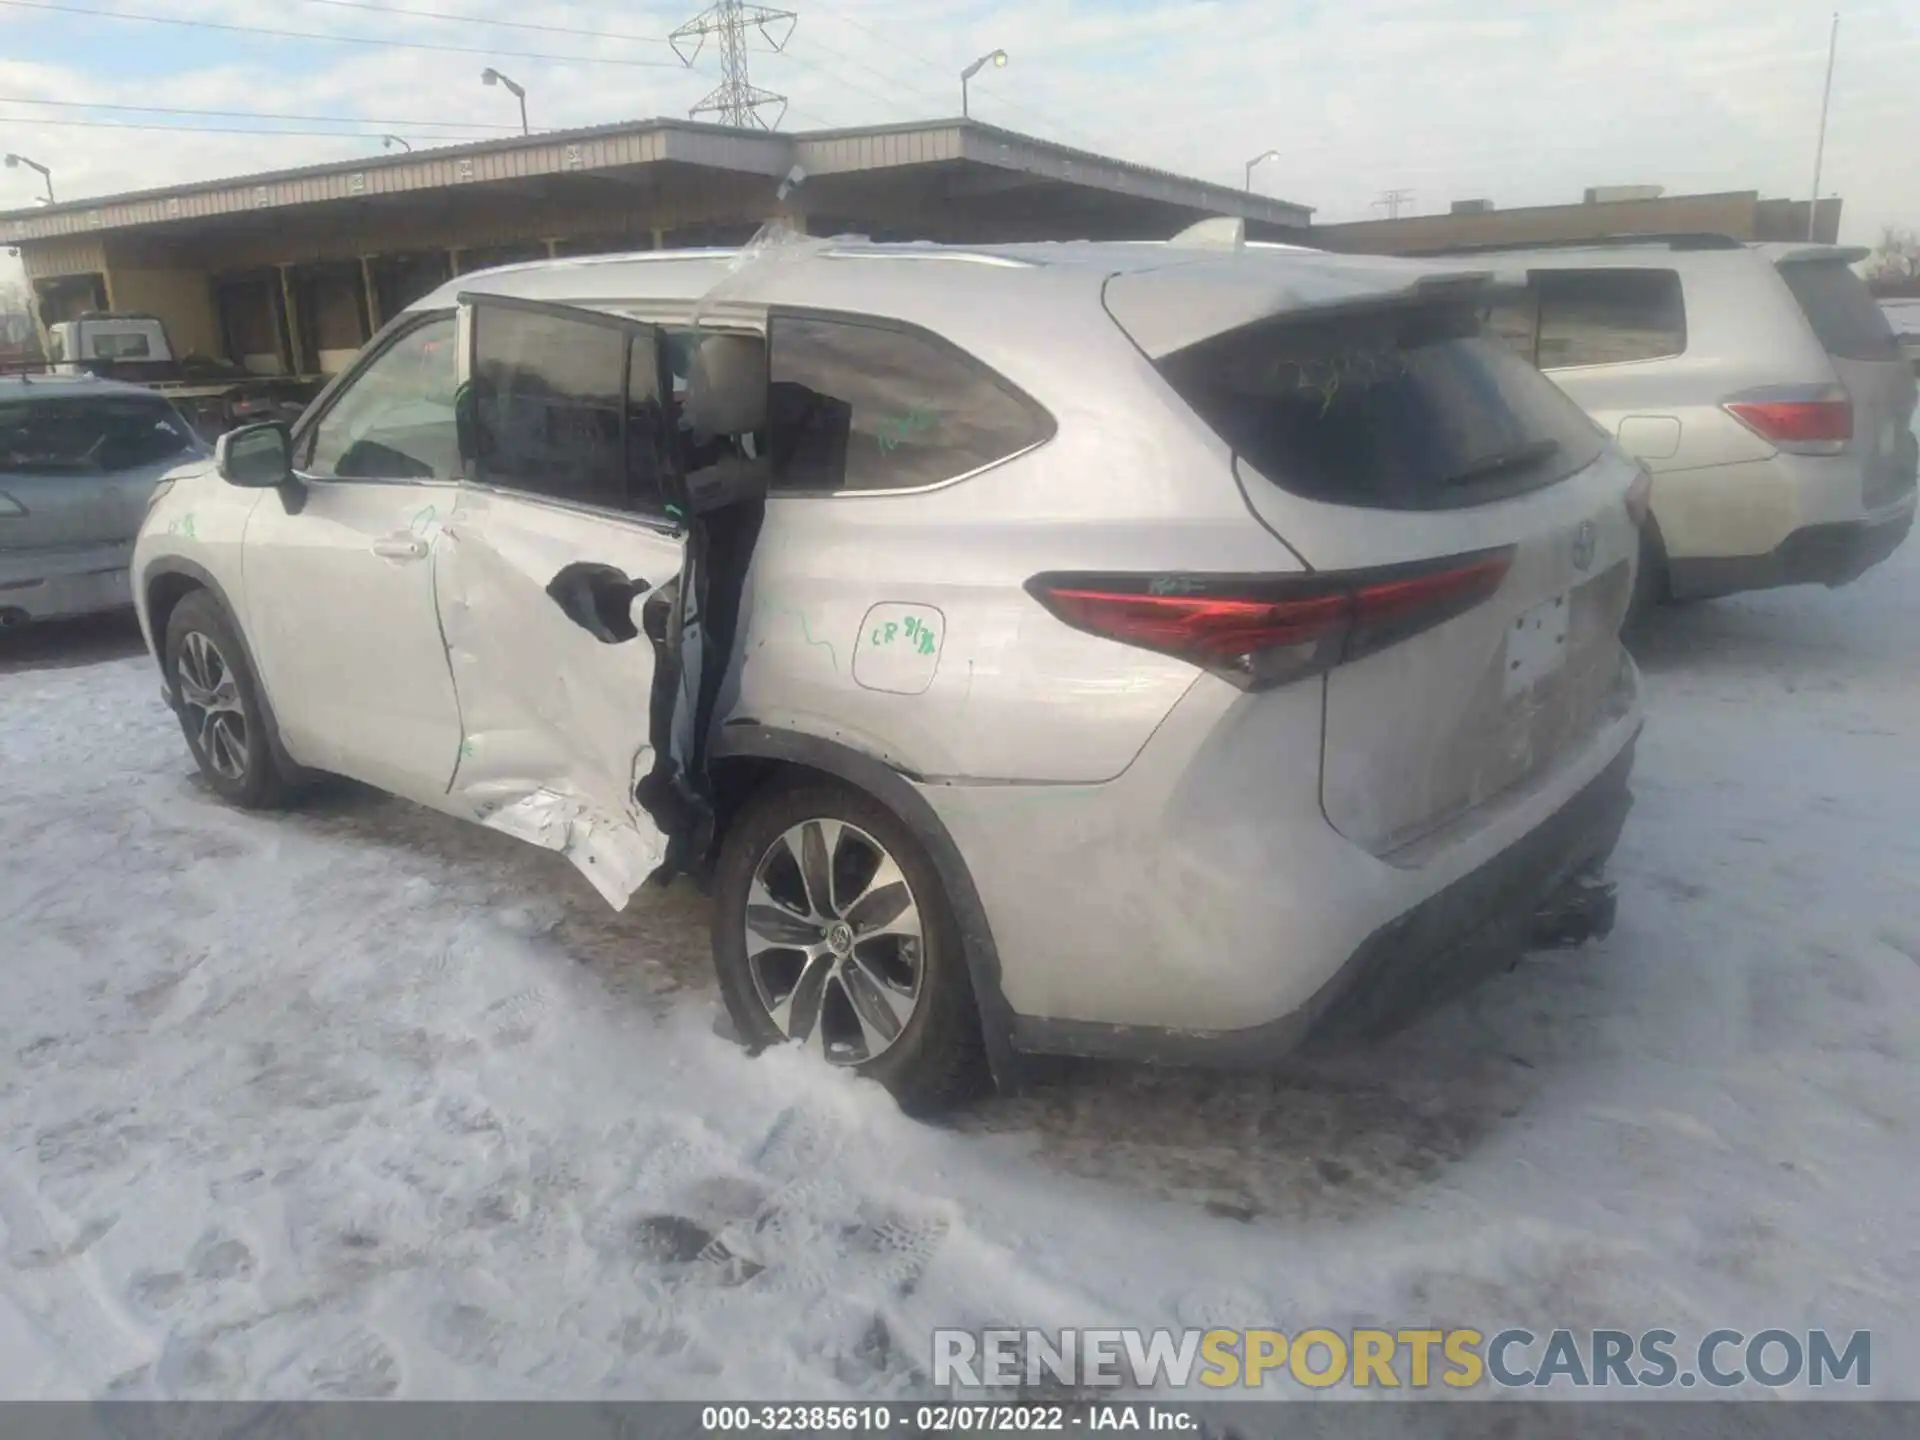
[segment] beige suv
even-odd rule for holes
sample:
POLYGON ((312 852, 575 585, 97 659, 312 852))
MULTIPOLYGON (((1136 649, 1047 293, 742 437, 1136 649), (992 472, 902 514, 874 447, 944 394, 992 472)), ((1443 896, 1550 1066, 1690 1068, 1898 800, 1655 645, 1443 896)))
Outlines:
POLYGON ((1512 287, 1487 312, 1488 327, 1533 361, 1651 472, 1655 482, 1643 573, 1647 598, 1694 599, 1796 583, 1845 584, 1888 557, 1908 535, 1915 509, 1915 378, 1880 307, 1850 267, 1868 251, 1817 244, 1748 244, 1712 234, 1630 238, 1605 242, 1475 253, 1512 287))

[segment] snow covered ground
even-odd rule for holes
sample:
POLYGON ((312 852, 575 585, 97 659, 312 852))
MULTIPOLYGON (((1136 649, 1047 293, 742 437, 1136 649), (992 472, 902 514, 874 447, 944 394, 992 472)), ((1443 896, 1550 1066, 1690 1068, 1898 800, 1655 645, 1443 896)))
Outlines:
POLYGON ((715 1035, 700 897, 678 888, 615 916, 558 857, 367 794, 335 793, 288 817, 236 814, 198 786, 150 664, 109 627, 11 638, 0 651, 0 1391, 7 1396, 817 1396, 900 1393, 915 1386, 933 1325, 1415 1325, 1873 1329, 1876 1394, 1919 1395, 1915 1197, 1920 1168, 1920 542, 1847 591, 1800 590, 1667 612, 1644 657, 1652 708, 1619 869, 1623 919, 1606 944, 1536 959, 1387 1047, 1258 1079, 1084 1067, 937 1129, 904 1121, 878 1091, 778 1054, 751 1061, 715 1035))

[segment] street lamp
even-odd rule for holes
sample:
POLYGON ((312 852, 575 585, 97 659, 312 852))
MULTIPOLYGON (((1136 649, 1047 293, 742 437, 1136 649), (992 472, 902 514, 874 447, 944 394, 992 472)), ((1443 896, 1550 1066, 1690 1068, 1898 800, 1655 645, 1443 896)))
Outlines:
POLYGON ((499 85, 509 91, 517 100, 519 105, 523 136, 530 133, 528 129, 526 105, 526 93, 524 88, 498 70, 489 67, 483 70, 481 77, 483 84, 491 86, 499 85))
POLYGON ((1270 149, 1262 154, 1247 161, 1245 165, 1246 178, 1245 187, 1247 191, 1251 192, 1251 176, 1254 168, 1263 163, 1281 158, 1279 151, 1270 149))
POLYGON ((52 204, 55 200, 49 169, 29 158, 15 153, 7 153, 4 158, 5 167, 10 169, 24 166, 37 172, 42 176, 46 191, 46 203, 52 204))
POLYGON ((382 136, 383 148, 389 150, 398 145, 404 152, 411 153, 413 146, 403 138, 396 135, 387 134, 382 136))
POLYGON ((961 72, 961 78, 963 101, 963 118, 970 116, 968 82, 984 68, 990 64, 996 68, 1004 68, 1008 62, 1008 54, 1002 49, 997 49, 987 55, 981 57, 973 62, 961 72))

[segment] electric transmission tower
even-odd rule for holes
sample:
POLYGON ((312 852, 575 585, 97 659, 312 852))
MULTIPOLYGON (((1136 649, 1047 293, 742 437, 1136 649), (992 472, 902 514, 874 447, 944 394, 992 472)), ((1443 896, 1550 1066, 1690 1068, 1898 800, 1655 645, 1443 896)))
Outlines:
POLYGON ((1374 208, 1386 208, 1390 219, 1398 219, 1402 206, 1412 199, 1414 192, 1410 189, 1391 189, 1384 192, 1381 198, 1372 203, 1374 208))
POLYGON ((714 115, 722 123, 744 128, 776 129, 787 109, 787 98, 752 86, 748 74, 747 42, 749 29, 757 29, 775 53, 783 50, 797 23, 797 13, 736 0, 717 0, 709 8, 671 32, 669 39, 677 56, 690 68, 709 36, 718 36, 723 76, 720 84, 691 108, 690 116, 714 115), (777 104, 780 108, 770 126, 760 113, 762 107, 777 104), (682 47, 691 41, 691 51, 682 47))

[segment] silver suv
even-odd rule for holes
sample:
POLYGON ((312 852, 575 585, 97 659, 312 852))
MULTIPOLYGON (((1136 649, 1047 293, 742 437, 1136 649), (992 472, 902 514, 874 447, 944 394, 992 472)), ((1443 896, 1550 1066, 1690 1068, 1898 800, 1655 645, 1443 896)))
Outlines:
POLYGON ((797 240, 752 256, 700 251, 542 263, 465 276, 400 315, 292 429, 258 425, 222 437, 216 464, 178 472, 152 509, 134 558, 143 625, 205 782, 239 805, 278 804, 312 771, 340 773, 566 854, 616 907, 649 878, 712 871, 714 962, 736 1027, 754 1045, 798 1040, 930 1109, 1036 1051, 1235 1063, 1274 1057, 1310 1033, 1376 1033, 1542 940, 1576 940, 1611 923, 1610 890, 1596 877, 1626 814, 1638 680, 1616 634, 1631 593, 1645 477, 1538 371, 1480 335, 1478 273, 1247 246, 1081 245, 963 249, 797 240))
POLYGON ((1488 327, 1540 367, 1653 473, 1653 525, 1648 526, 1643 588, 1650 595, 1687 600, 1801 582, 1844 584, 1891 555, 1911 529, 1915 507, 1915 378, 1882 311, 1851 267, 1867 250, 1812 244, 1746 244, 1716 235, 1687 235, 1470 254, 1511 287, 1487 312, 1488 327))

